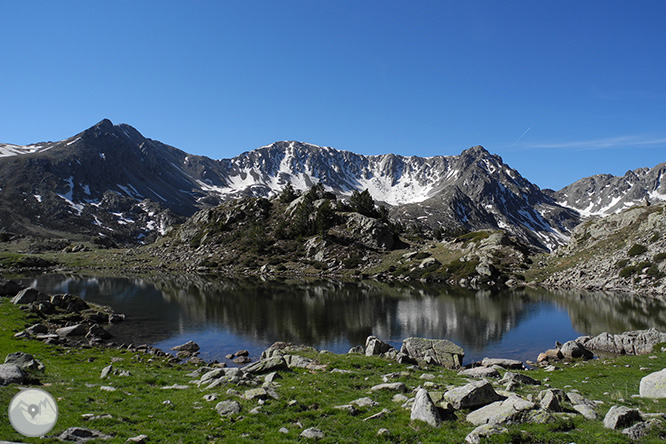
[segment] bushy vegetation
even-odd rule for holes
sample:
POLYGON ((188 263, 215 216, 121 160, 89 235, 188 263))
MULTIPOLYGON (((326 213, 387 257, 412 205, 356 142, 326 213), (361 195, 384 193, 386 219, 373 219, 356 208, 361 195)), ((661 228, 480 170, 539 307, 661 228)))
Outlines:
POLYGON ((639 255, 644 253, 648 251, 647 247, 641 244, 634 244, 629 250, 627 254, 631 257, 639 255))

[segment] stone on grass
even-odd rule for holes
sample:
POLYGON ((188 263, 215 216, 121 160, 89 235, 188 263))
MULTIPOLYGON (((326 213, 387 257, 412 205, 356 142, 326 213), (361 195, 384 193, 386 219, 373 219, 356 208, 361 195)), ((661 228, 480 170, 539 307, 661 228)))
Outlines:
POLYGON ((423 363, 437 365, 452 369, 457 369, 461 367, 465 353, 461 347, 450 341, 441 339, 431 339, 411 337, 404 340, 400 352, 407 355, 411 358, 423 363))
POLYGON ((345 411, 350 414, 350 415, 355 416, 360 412, 357 408, 350 404, 347 404, 345 405, 334 406, 334 408, 338 410, 345 411))
POLYGON ((383 436, 387 437, 391 435, 391 431, 385 428, 380 428, 377 433, 377 436, 383 436))
POLYGON ((391 391, 395 391, 404 393, 408 392, 408 389, 404 383, 400 382, 396 382, 394 383, 387 383, 376 385, 369 389, 373 392, 383 390, 391 391))
POLYGON ((499 378, 500 374, 495 367, 473 367, 459 372, 459 375, 464 377, 479 378, 499 378))
POLYGON ((466 420, 477 426, 484 424, 496 424, 519 423, 525 420, 528 416, 529 411, 535 409, 535 404, 517 396, 511 396, 503 401, 498 401, 483 407, 468 414, 466 420))
POLYGON ((438 427, 441 423, 441 418, 434 403, 425 389, 420 389, 417 393, 411 410, 410 419, 412 421, 417 420, 425 422, 434 427, 438 427))
POLYGON ((666 369, 649 374, 641 379, 639 391, 640 396, 646 398, 653 398, 657 399, 662 398, 666 398, 666 369))
POLYGON ((590 406, 585 404, 576 404, 578 405, 573 405, 574 410, 575 410, 585 418, 589 420, 594 420, 598 419, 598 415, 596 411, 590 406))
POLYGON ((307 429, 306 429, 299 435, 302 437, 308 439, 322 439, 324 438, 324 434, 321 430, 317 428, 312 427, 307 429))
POLYGON ((637 422, 642 421, 641 413, 636 409, 632 409, 625 406, 619 406, 615 405, 610 408, 603 420, 604 427, 610 429, 617 429, 630 427, 637 422))
POLYGON ((280 371, 290 371, 289 367, 283 356, 275 356, 270 358, 257 361, 242 368, 243 372, 254 374, 259 374, 275 372, 280 371))
POLYGON ((518 360, 498 358, 487 358, 487 357, 482 360, 481 365, 485 367, 491 367, 496 365, 506 369, 520 369, 524 368, 523 362, 518 360))
POLYGON ((446 392, 444 396, 445 400, 451 403, 455 409, 469 409, 481 407, 503 399, 505 398, 496 393, 491 383, 485 380, 474 381, 463 386, 454 388, 446 392))
POLYGON ((126 443, 139 444, 146 444, 148 441, 148 436, 144 434, 142 434, 137 436, 133 437, 127 439, 126 443))
POLYGON ((5 360, 5 364, 15 364, 24 371, 28 372, 32 371, 43 372, 45 368, 44 364, 37 360, 30 354, 22 352, 15 352, 7 355, 5 360))
POLYGON ((349 404, 355 405, 357 407, 361 408, 370 407, 374 407, 379 405, 379 403, 375 401, 368 397, 363 397, 350 402, 349 404))
POLYGON ((541 408, 549 411, 556 412, 561 412, 562 410, 561 402, 563 402, 565 397, 564 392, 558 389, 549 389, 543 391, 539 393, 539 404, 541 408))
POLYGON ((4 386, 15 383, 18 384, 22 384, 27 376, 25 374, 18 365, 14 364, 0 364, 0 386, 4 386))
POLYGON ((652 419, 644 422, 639 422, 630 427, 623 429, 622 433, 630 438, 631 440, 636 441, 643 439, 647 435, 649 434, 652 428, 662 423, 662 421, 656 419, 652 419))
POLYGON ((374 336, 370 336, 366 338, 365 356, 377 356, 387 352, 393 348, 392 346, 374 336))
POLYGON ((219 402, 216 406, 216 410, 220 416, 229 416, 239 414, 241 411, 241 405, 236 401, 232 400, 223 401, 219 402))
POLYGON ((476 428, 466 436, 465 441, 470 444, 480 444, 482 438, 487 438, 493 435, 503 434, 508 432, 507 428, 494 424, 485 424, 479 426, 476 428))
POLYGON ((280 433, 284 434, 288 434, 289 432, 289 431, 286 427, 282 427, 277 431, 280 433))
POLYGON ((564 359, 564 356, 560 350, 561 349, 549 349, 544 352, 540 353, 537 358, 537 362, 541 363, 545 362, 558 361, 564 359))
POLYGON ((112 438, 112 436, 104 434, 98 431, 83 428, 79 427, 70 427, 60 434, 58 438, 62 441, 66 441, 78 443, 83 443, 90 440, 97 439, 107 440, 112 438))
POLYGON ((540 385, 541 382, 524 374, 511 372, 506 372, 502 378, 499 382, 502 384, 507 384, 511 383, 515 384, 534 385, 540 385))

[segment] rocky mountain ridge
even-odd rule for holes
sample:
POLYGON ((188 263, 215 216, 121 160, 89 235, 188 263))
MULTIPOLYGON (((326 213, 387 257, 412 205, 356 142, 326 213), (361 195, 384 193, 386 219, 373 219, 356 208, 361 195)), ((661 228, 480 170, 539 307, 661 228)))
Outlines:
POLYGON ((51 237, 70 235, 108 239, 127 245, 150 242, 172 225, 183 221, 198 211, 239 197, 274 197, 290 184, 296 191, 305 191, 315 184, 346 200, 355 191, 367 190, 374 200, 388 207, 391 218, 418 231, 458 233, 479 230, 503 230, 539 250, 551 251, 567 243, 570 231, 585 217, 612 213, 641 198, 666 199, 666 190, 661 183, 664 167, 632 172, 623 178, 600 176, 584 179, 557 192, 540 189, 481 146, 472 147, 455 156, 407 157, 392 154, 369 156, 293 141, 277 142, 229 159, 217 160, 194 155, 145 137, 128 124, 115 125, 106 119, 81 133, 59 142, 43 142, 27 146, 0 144, 0 226, 6 232, 51 237))

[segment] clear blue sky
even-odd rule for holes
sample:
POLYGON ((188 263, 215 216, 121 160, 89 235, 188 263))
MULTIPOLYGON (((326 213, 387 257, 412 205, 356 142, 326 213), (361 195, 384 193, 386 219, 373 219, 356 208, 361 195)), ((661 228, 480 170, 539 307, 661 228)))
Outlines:
POLYGON ((582 177, 600 173, 617 174, 666 161, 666 1, 392 1, 296 0, 240 1, 50 1, 0 0, 0 93, 0 142, 21 144, 67 138, 105 118, 134 126, 143 134, 192 153, 224 159, 278 140, 298 140, 366 154, 451 155, 477 144, 483 145, 540 187, 558 189, 582 177))

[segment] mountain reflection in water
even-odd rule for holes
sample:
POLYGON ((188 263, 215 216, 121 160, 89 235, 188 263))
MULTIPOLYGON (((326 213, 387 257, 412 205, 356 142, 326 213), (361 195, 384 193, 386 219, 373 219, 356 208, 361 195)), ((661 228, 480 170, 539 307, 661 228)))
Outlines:
POLYGON ((45 292, 76 294, 87 300, 109 306, 128 316, 127 322, 113 328, 117 342, 146 343, 167 349, 176 344, 193 340, 202 346, 202 358, 223 360, 224 355, 248 348, 254 357, 274 341, 287 341, 342 353, 354 345, 363 344, 368 335, 375 335, 398 347, 403 339, 410 336, 450 339, 466 350, 466 363, 488 356, 534 360, 539 352, 552 347, 555 341, 563 342, 583 334, 597 334, 603 331, 616 332, 653 327, 664 330, 666 321, 658 316, 665 304, 663 300, 621 295, 528 289, 495 293, 419 283, 384 283, 368 281, 292 280, 250 278, 212 278, 196 275, 175 275, 138 278, 88 277, 69 275, 44 275, 25 282, 45 292))

